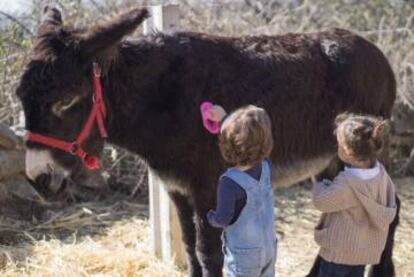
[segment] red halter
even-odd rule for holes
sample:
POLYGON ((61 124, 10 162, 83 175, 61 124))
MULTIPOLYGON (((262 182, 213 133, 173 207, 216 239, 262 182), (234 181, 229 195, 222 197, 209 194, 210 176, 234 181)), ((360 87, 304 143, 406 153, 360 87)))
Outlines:
POLYGON ((89 154, 82 149, 82 145, 89 135, 93 126, 94 122, 96 122, 102 139, 107 137, 107 133, 104 122, 106 115, 106 109, 102 94, 102 89, 100 80, 101 70, 97 63, 93 63, 93 81, 94 87, 93 104, 89 116, 76 140, 72 142, 69 142, 62 140, 42 135, 29 132, 26 140, 31 141, 55 148, 79 157, 82 161, 85 167, 89 170, 97 170, 100 166, 100 162, 98 158, 89 154))

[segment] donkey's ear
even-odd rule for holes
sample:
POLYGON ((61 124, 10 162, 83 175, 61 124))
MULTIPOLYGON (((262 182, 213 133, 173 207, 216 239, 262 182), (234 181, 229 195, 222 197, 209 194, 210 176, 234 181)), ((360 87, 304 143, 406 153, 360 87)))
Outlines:
POLYGON ((116 18, 110 21, 99 24, 91 29, 91 30, 80 39, 79 43, 79 47, 81 58, 87 60, 92 58, 100 52, 105 50, 117 43, 126 35, 134 31, 149 15, 148 9, 142 8, 144 9, 135 8, 121 14, 116 18))
POLYGON ((41 21, 37 31, 37 36, 40 37, 56 32, 60 30, 62 26, 62 16, 61 12, 58 8, 54 6, 47 5, 43 7, 41 21))

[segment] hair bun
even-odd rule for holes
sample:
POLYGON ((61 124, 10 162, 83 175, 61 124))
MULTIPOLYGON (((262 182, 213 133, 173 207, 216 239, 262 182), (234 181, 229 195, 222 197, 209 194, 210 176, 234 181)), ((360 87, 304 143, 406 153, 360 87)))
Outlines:
POLYGON ((373 137, 376 139, 381 138, 388 135, 390 131, 390 125, 389 120, 382 120, 375 124, 373 132, 373 137))
POLYGON ((367 126, 362 124, 359 126, 355 127, 352 131, 352 133, 356 136, 358 136, 365 140, 371 139, 373 137, 374 129, 372 126, 367 126))
POLYGON ((385 138, 387 137, 390 131, 390 124, 388 120, 383 120, 376 123, 373 130, 373 134, 372 137, 378 149, 381 149, 383 146, 385 138))

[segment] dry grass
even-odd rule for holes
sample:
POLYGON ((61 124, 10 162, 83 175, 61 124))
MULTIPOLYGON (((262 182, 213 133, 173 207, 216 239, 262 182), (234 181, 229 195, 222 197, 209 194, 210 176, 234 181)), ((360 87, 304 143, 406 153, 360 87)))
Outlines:
MULTIPOLYGON (((51 276, 74 277, 182 277, 186 274, 172 264, 163 264, 152 255, 150 249, 148 214, 148 207, 142 204, 132 203, 127 199, 115 197, 104 202, 85 203, 67 207, 57 212, 52 212, 49 219, 41 223, 13 222, 0 226, 1 235, 7 226, 8 234, 13 233, 19 242, 0 247, 0 277, 47 277, 51 276)), ((279 238, 277 269, 278 276, 304 276, 311 266, 318 249, 313 241, 313 228, 320 214, 312 208, 309 190, 299 185, 292 188, 276 192, 277 206, 277 230, 279 238)), ((414 226, 414 192, 413 179, 403 179, 398 181, 398 187, 403 205, 401 212, 401 222, 396 238, 395 259, 398 277, 414 277, 414 241, 412 237, 414 226)))
MULTIPOLYGON (((15 228, 14 231, 25 237, 22 242, 16 245, 4 246, 0 248, 1 256, 0 260, 3 267, 0 273, 2 277, 53 277, 57 276, 68 277, 81 277, 155 276, 181 276, 173 265, 163 264, 150 254, 149 228, 147 218, 147 206, 132 203, 118 199, 113 199, 109 202, 102 203, 86 203, 73 206, 52 215, 46 222, 30 226, 24 225, 24 230, 15 228)), ((19 224, 15 221, 15 227, 19 224)))
POLYGON ((8 263, 1 276, 16 276, 47 277, 58 276, 67 277, 102 276, 177 276, 172 266, 162 264, 149 254, 148 244, 147 240, 148 236, 148 229, 145 221, 139 220, 130 220, 127 222, 120 222, 116 224, 105 234, 99 237, 90 237, 82 238, 82 242, 77 242, 76 234, 73 235, 72 241, 63 242, 57 239, 34 241, 32 247, 13 248, 8 251, 4 250, 7 255, 8 263))

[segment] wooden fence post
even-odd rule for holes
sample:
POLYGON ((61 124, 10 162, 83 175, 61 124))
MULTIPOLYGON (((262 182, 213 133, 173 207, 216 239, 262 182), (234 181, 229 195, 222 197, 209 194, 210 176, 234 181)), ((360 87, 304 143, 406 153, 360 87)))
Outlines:
MULTIPOLYGON (((155 172, 149 168, 148 177, 149 187, 150 217, 152 248, 154 254, 165 262, 170 262, 174 261, 178 266, 185 266, 185 254, 182 242, 180 226, 176 210, 174 205, 170 200, 168 195, 164 188, 163 182, 155 172)), ((144 34, 147 35, 159 31, 173 31, 178 29, 179 23, 179 9, 177 5, 157 5, 149 7, 151 17, 144 22, 144 34)))

